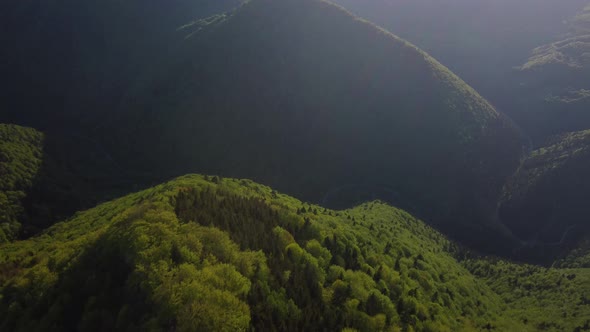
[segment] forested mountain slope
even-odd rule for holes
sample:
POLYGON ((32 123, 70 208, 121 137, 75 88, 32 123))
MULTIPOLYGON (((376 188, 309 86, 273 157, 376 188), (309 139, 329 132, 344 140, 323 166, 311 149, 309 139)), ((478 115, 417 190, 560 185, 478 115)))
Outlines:
MULTIPOLYGON (((188 38, 181 53, 166 70, 154 78, 126 106, 131 110, 104 127, 116 159, 132 163, 129 168, 146 170, 157 164, 159 174, 180 174, 196 170, 231 176, 249 177, 304 199, 319 203, 330 190, 349 184, 391 188, 396 198, 386 198, 415 211, 464 239, 472 239, 474 232, 489 232, 488 216, 492 214, 500 187, 517 163, 521 152, 521 138, 516 129, 470 87, 424 52, 389 33, 327 2, 311 0, 255 0, 241 7, 235 14, 213 22, 188 38), (120 148, 119 137, 125 137, 129 150, 120 148)), ((332 206, 343 207, 339 202, 332 202, 332 206)))
POLYGON ((525 159, 516 173, 508 182, 505 188, 505 193, 500 205, 500 219, 523 240, 523 249, 527 255, 534 255, 545 260, 553 255, 566 252, 573 247, 585 236, 589 236, 590 226, 587 216, 590 212, 587 200, 590 190, 590 131, 568 133, 555 137, 547 145, 535 150, 525 159))
POLYGON ((248 330, 283 330, 436 331, 471 331, 493 329, 504 331, 573 330, 588 322, 589 273, 587 269, 567 270, 537 268, 475 258, 459 263, 455 257, 465 254, 440 234, 405 212, 379 202, 371 202, 349 210, 334 211, 305 203, 250 181, 191 175, 98 206, 50 228, 38 237, 0 246, 0 326, 2 330, 21 331, 90 330, 95 331, 132 330, 206 330, 225 331, 248 330))
POLYGON ((0 124, 0 243, 14 239, 18 234, 22 220, 26 217, 23 202, 34 183, 42 164, 43 146, 43 135, 33 129, 12 125, 0 124))

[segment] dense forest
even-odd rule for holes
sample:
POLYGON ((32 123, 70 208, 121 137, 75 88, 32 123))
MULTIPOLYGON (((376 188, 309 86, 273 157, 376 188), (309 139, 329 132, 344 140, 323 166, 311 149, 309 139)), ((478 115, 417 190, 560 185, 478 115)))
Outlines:
POLYGON ((23 202, 28 192, 33 185, 42 163, 43 147, 43 135, 34 129, 11 125, 0 124, 0 243, 15 239, 21 227, 21 223, 26 217, 23 202))
POLYGON ((446 0, 336 0, 187 0, 73 1, 10 0, 0 4, 3 17, 0 38, 8 52, 0 52, 0 214, 0 331, 590 331, 590 226, 587 199, 590 194, 590 104, 590 5, 587 0, 572 0, 559 5, 549 0, 488 1, 446 0))
POLYGON ((0 247, 1 330, 27 331, 82 330, 205 330, 226 331, 247 330, 438 331, 515 330, 584 331, 590 320, 590 269, 542 268, 471 255, 410 214, 375 200, 348 210, 335 211, 303 202, 247 180, 191 175, 98 206, 50 228, 38 237, 0 247))

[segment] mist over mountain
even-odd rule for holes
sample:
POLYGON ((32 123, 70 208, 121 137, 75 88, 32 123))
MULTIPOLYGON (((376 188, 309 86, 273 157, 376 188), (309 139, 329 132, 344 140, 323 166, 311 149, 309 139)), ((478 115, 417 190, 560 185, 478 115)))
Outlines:
POLYGON ((431 0, 402 1, 396 0, 340 0, 336 2, 360 16, 368 19, 386 28, 423 49, 447 66, 488 98, 495 101, 503 92, 501 81, 509 78, 512 68, 520 65, 530 54, 530 50, 567 32, 568 28, 564 21, 568 20, 588 2, 584 0, 575 0, 563 2, 556 6, 554 1, 546 0, 528 0, 510 1, 506 0, 488 1, 448 0, 437 1, 431 0))
POLYGON ((574 0, 558 3, 550 0, 488 1, 446 0, 439 1, 429 0, 406 1, 388 0, 340 0, 335 1, 355 13, 386 28, 431 54, 472 86, 495 106, 512 117, 532 139, 533 144, 542 145, 549 136, 568 131, 582 130, 588 128, 575 124, 577 117, 582 115, 584 106, 573 104, 584 95, 580 88, 568 90, 568 84, 587 81, 584 71, 566 66, 559 68, 560 59, 552 66, 548 64, 567 43, 561 55, 576 57, 575 52, 585 53, 578 47, 579 43, 569 39, 580 34, 584 26, 585 14, 575 15, 589 3, 585 0, 574 0), (563 108, 574 109, 570 114, 561 115, 563 108))
POLYGON ((590 119, 588 114, 590 83, 588 79, 590 74, 590 4, 569 19, 567 25, 569 29, 568 33, 546 44, 533 49, 531 57, 519 68, 521 84, 517 91, 521 97, 516 100, 521 110, 515 114, 515 118, 524 124, 532 136, 539 137, 541 141, 549 136, 574 131, 584 130, 590 128, 590 119))

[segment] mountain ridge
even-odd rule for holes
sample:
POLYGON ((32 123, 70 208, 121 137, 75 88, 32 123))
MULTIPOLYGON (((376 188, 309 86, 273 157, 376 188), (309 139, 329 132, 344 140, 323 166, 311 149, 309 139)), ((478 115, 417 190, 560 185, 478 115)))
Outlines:
POLYGON ((173 327, 182 330, 191 330, 195 325, 214 330, 257 329, 274 330, 327 329, 443 331, 448 330, 474 331, 484 329, 535 331, 543 328, 566 329, 582 328, 589 317, 582 300, 590 294, 588 269, 548 269, 466 256, 462 263, 455 258, 465 254, 438 232, 405 212, 380 202, 371 202, 345 211, 333 211, 289 197, 251 181, 199 175, 187 175, 150 189, 123 197, 79 213, 67 221, 56 224, 37 237, 0 246, 0 314, 0 326, 15 331, 35 329, 41 331, 67 328, 99 330, 165 330, 173 327), (544 297, 543 307, 529 302, 544 297), (571 319, 561 317, 563 310, 571 319))
MULTIPOLYGON (((327 2, 307 1, 258 1, 248 2, 229 18, 209 29, 205 29, 186 40, 184 55, 146 86, 138 102, 128 104, 133 111, 113 120, 115 130, 108 129, 109 135, 116 131, 130 143, 130 151, 120 151, 119 160, 130 154, 141 156, 132 168, 154 165, 156 172, 172 176, 196 170, 228 176, 251 178, 302 198, 317 202, 333 188, 352 182, 394 187, 405 199, 422 209, 427 216, 439 216, 443 225, 454 219, 479 219, 481 213, 490 214, 498 191, 523 151, 519 132, 483 98, 447 69, 415 47, 327 2), (472 206, 469 217, 459 214, 458 207, 472 206)), ((107 144, 115 148, 117 139, 107 144)))

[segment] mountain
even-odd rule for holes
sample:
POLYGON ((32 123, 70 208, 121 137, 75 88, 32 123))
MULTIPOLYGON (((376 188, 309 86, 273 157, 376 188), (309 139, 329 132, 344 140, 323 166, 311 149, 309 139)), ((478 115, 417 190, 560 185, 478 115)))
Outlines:
MULTIPOLYGON (((337 208, 345 208, 367 199, 381 198, 412 211, 454 236, 487 250, 494 250, 497 238, 510 239, 510 233, 494 220, 496 201, 505 178, 513 172, 522 151, 522 136, 517 129, 469 86, 427 54, 399 38, 325 1, 254 0, 234 11, 190 22, 189 17, 200 17, 197 2, 183 2, 178 6, 167 6, 155 0, 145 4, 133 2, 76 3, 69 6, 31 1, 5 3, 12 14, 5 33, 16 51, 6 54, 9 78, 15 78, 7 101, 21 123, 30 123, 47 134, 46 153, 58 159, 56 170, 67 170, 67 177, 51 183, 64 184, 77 183, 74 189, 66 189, 77 203, 69 211, 87 208, 96 203, 191 171, 252 178, 298 197, 337 208), (21 18, 31 24, 20 34, 21 18), (28 98, 33 92, 39 98, 28 98)), ((60 212, 44 219, 46 224, 65 214, 60 212)), ((54 205, 64 207, 67 198, 54 205)))
POLYGON ((71 0, 59 1, 24 0, 20 1, 3 1, 0 6, 3 18, 0 23, 0 37, 7 52, 0 52, 0 83, 4 88, 0 90, 0 123, 11 123, 34 128, 43 134, 43 156, 39 173, 22 204, 27 219, 19 218, 21 236, 27 237, 80 210, 90 208, 100 202, 165 181, 161 176, 124 167, 104 144, 95 130, 114 113, 125 111, 120 101, 131 92, 162 63, 175 56, 177 48, 187 34, 180 28, 189 23, 198 24, 201 19, 240 5, 240 0, 181 0, 79 1, 71 0))
POLYGON ((177 44, 185 36, 177 32, 178 28, 194 20, 228 10, 240 4, 240 0, 135 0, 123 1, 109 0, 97 2, 85 0, 46 1, 34 0, 6 0, 0 6, 3 15, 0 32, 0 37, 6 50, 0 56, 0 63, 2 90, 0 122, 25 124, 46 131, 50 129, 62 130, 81 125, 96 126, 96 121, 116 110, 121 99, 147 76, 150 71, 173 53, 177 44))
POLYGON ((568 133, 554 138, 548 145, 533 151, 523 162, 519 169, 507 184, 499 210, 501 219, 523 242, 522 250, 530 254, 534 253, 540 259, 546 260, 553 255, 565 252, 576 247, 579 241, 590 234, 590 225, 587 220, 588 213, 587 198, 590 191, 590 180, 588 172, 590 165, 590 131, 568 133))
MULTIPOLYGON (((561 134, 542 146, 537 139, 548 132, 530 130, 534 122, 521 122, 524 131, 451 71, 412 44, 328 2, 319 0, 194 1, 190 0, 66 1, 10 0, 0 5, 3 15, 0 38, 6 51, 0 54, 1 83, 0 120, 34 127, 0 124, 0 331, 245 331, 590 331, 590 226, 585 218, 590 130, 561 134), (165 179, 192 172, 207 172, 218 176, 187 175, 159 185, 165 179), (523 264, 485 255, 494 254, 543 265, 523 264), (271 187, 227 177, 250 177, 271 187)), ((537 100, 534 85, 549 77, 554 92, 565 86, 560 74, 585 71, 586 12, 581 12, 567 41, 538 49, 530 62, 519 70, 532 78, 516 90, 513 80, 503 87, 518 96, 511 105, 548 112, 537 100)), ((576 76, 575 98, 556 97, 557 102, 577 102, 585 98, 584 76, 576 76)), ((503 77, 503 71, 484 61, 479 77, 503 77)), ((528 13, 546 13, 547 5, 543 0, 528 13)), ((555 19, 573 5, 573 1, 552 12, 555 19)), ((551 32, 559 24, 554 20, 542 26, 551 32)))
POLYGON ((43 158, 41 173, 23 204, 28 217, 22 230, 23 236, 28 236, 80 210, 89 208, 101 202, 163 181, 162 177, 124 168, 101 142, 102 138, 96 135, 96 128, 115 113, 124 111, 121 101, 165 62, 174 57, 186 34, 178 29, 186 24, 240 6, 240 0, 148 0, 104 1, 70 0, 58 1, 27 0, 19 1, 8 0, 0 2, 0 36, 5 52, 0 52, 0 118, 0 123, 11 123, 34 128, 44 134, 43 158))
MULTIPOLYGON (((469 86, 430 56, 403 40, 327 2, 311 0, 256 0, 246 4, 234 13, 200 26, 186 39, 179 54, 125 103, 127 112, 121 112, 101 127, 104 144, 116 160, 123 161, 126 168, 170 176, 196 171, 251 178, 303 199, 343 209, 366 197, 382 198, 406 208, 464 240, 476 238, 472 234, 504 234, 500 226, 491 219, 503 181, 517 165, 522 149, 522 137, 515 127, 469 86)), ((478 237, 474 243, 482 247, 488 245, 478 237)), ((193 32, 196 26, 188 25, 185 30, 193 32)))
POLYGON ((568 22, 570 32, 559 40, 534 49, 528 61, 519 68, 521 83, 515 103, 520 106, 520 111, 515 115, 536 142, 537 149, 526 158, 516 173, 507 184, 505 193, 500 205, 499 214, 501 219, 521 240, 520 254, 529 257, 536 257, 541 261, 557 256, 562 256, 561 264, 572 266, 588 266, 590 226, 586 220, 586 199, 590 185, 587 174, 590 119, 588 112, 590 97, 590 57, 590 4, 568 22))
MULTIPOLYGON (((529 58, 531 49, 562 37, 568 30, 568 26, 564 23, 588 2, 584 0, 561 1, 557 6, 553 0, 523 0, 515 1, 505 0, 483 1, 459 0, 415 0, 411 1, 391 0, 336 0, 335 2, 357 14, 395 33, 426 51, 458 75, 501 110, 512 116, 522 111, 519 105, 514 104, 514 99, 521 98, 519 85, 522 81, 521 75, 515 68, 521 66, 524 59, 529 58)), ((525 123, 519 123, 524 127, 525 123)))
POLYGON ((568 22, 569 33, 554 41, 534 49, 531 56, 524 65, 519 67, 519 75, 520 85, 517 90, 520 97, 516 99, 516 103, 520 106, 520 110, 515 116, 522 119, 531 135, 543 139, 553 135, 574 131, 584 130, 590 128, 590 117, 587 110, 590 105, 590 56, 590 3, 568 22))
POLYGON ((21 222, 25 212, 23 205, 23 201, 29 191, 32 187, 37 176, 42 163, 43 145, 43 135, 33 129, 12 125, 0 124, 0 243, 14 239, 20 230, 21 222))
POLYGON ((77 211, 94 206, 98 202, 111 199, 148 184, 155 179, 145 175, 128 172, 118 167, 107 157, 109 153, 98 148, 88 150, 88 144, 97 144, 87 137, 73 135, 56 135, 54 131, 46 134, 34 129, 11 124, 0 124, 0 238, 2 242, 19 238, 27 238, 58 221, 68 217, 77 211))
POLYGON ((348 210, 334 211, 300 201, 250 181, 207 176, 188 175, 150 189, 102 204, 55 225, 37 237, 0 246, 0 325, 3 330, 17 331, 74 330, 110 331, 115 330, 204 330, 227 331, 243 330, 420 331, 471 331, 497 329, 502 331, 583 330, 590 319, 588 305, 590 274, 588 269, 548 269, 470 256, 439 233, 409 214, 380 202, 370 202, 348 210))

